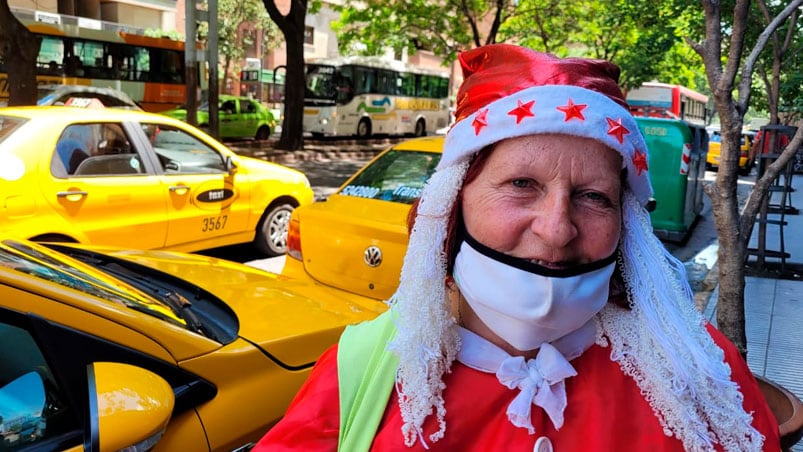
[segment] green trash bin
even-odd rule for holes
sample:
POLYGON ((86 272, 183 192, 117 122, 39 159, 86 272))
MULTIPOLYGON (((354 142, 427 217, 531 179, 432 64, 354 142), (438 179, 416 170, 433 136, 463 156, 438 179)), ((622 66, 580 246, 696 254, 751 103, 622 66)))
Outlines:
POLYGON ((708 138, 704 126, 691 124, 681 120, 637 117, 636 121, 646 141, 649 153, 649 172, 657 208, 650 214, 655 234, 664 241, 681 242, 687 238, 703 208, 703 186, 705 175, 705 164, 708 145, 708 138))

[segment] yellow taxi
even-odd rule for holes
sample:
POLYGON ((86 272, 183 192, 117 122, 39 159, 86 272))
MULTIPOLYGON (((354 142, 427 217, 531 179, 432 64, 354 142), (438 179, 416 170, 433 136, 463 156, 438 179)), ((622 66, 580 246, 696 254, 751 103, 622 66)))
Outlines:
POLYGON ((324 201, 311 204, 294 210, 290 220, 288 236, 288 251, 282 273, 295 278, 311 280, 320 285, 331 287, 374 300, 387 300, 398 286, 401 266, 408 242, 406 219, 412 203, 420 196, 421 190, 440 160, 443 144, 443 136, 410 139, 386 149, 363 167, 324 201))
POLYGON ((361 304, 326 296, 311 285, 237 263, 182 252, 132 250, 7 238, 0 240, 0 398, 0 450, 88 450, 221 451, 248 450, 282 415, 322 351, 336 342, 345 325, 375 317, 381 311, 374 302, 361 304))
POLYGON ((306 176, 299 171, 276 164, 239 155, 196 128, 163 115, 114 108, 25 107, 0 109, 0 232, 39 241, 59 241, 149 249, 194 251, 227 245, 252 242, 263 253, 272 256, 285 254, 287 225, 292 209, 312 202, 314 195, 306 176))
MULTIPOLYGON (((754 134, 746 132, 743 132, 740 139, 739 175, 748 175, 755 163, 755 156, 752 149, 753 138, 754 134)), ((718 127, 709 127, 707 130, 709 138, 708 152, 706 159, 706 168, 710 170, 717 170, 720 162, 720 157, 722 136, 718 127)))

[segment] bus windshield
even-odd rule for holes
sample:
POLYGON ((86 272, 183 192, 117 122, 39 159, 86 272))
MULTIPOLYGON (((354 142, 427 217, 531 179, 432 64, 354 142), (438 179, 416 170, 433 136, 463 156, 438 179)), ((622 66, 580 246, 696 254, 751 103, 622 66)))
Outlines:
POLYGON ((336 97, 335 80, 336 68, 332 66, 308 64, 306 67, 306 79, 305 98, 309 100, 319 100, 330 101, 330 103, 334 103, 336 97))

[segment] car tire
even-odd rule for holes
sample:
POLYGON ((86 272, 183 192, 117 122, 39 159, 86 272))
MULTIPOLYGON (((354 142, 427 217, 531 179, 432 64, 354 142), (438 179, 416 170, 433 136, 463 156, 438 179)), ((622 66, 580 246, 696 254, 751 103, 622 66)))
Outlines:
POLYGON ((418 137, 426 136, 427 132, 426 131, 426 125, 424 119, 419 119, 416 123, 414 134, 417 138, 418 137))
POLYGON ((372 130, 371 123, 370 119, 366 118, 362 118, 359 122, 357 128, 357 137, 362 138, 370 138, 372 130))
POLYGON ((254 242, 255 247, 264 254, 270 257, 279 256, 285 254, 287 250, 287 236, 290 217, 294 208, 293 204, 283 203, 275 206, 265 214, 257 228, 257 232, 254 242))
POLYGON ((263 141, 268 139, 271 135, 271 131, 269 127, 264 125, 260 127, 259 128, 255 135, 255 139, 259 141, 263 141))

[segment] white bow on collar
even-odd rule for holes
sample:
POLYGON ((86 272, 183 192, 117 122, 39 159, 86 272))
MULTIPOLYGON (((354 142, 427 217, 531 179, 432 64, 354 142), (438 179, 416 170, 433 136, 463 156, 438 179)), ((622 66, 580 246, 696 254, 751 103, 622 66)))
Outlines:
POLYGON ((461 340, 461 346, 457 359, 467 366, 480 371, 496 374, 500 383, 509 388, 520 390, 509 405, 506 412, 509 421, 515 426, 527 429, 530 435, 536 433, 531 421, 531 411, 533 403, 544 409, 557 430, 562 427, 564 420, 563 413, 567 405, 565 386, 565 379, 577 375, 576 371, 566 358, 572 359, 578 356, 595 342, 596 325, 590 320, 586 325, 555 342, 555 346, 547 343, 542 344, 535 359, 526 360, 520 356, 513 356, 476 334, 462 327, 458 327, 461 340), (561 350, 567 352, 565 357, 561 350))
POLYGON ((542 407, 548 415, 556 429, 560 428, 564 421, 563 413, 567 404, 564 379, 577 375, 576 371, 556 348, 548 344, 542 344, 536 358, 527 361, 521 356, 507 358, 502 361, 496 373, 497 377, 502 384, 511 389, 520 389, 519 393, 508 406, 507 413, 508 419, 518 427, 527 428, 530 434, 534 434, 535 430, 531 423, 531 410, 532 404, 542 407))

